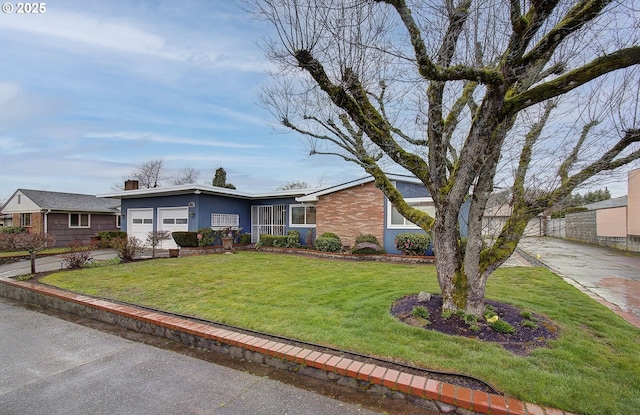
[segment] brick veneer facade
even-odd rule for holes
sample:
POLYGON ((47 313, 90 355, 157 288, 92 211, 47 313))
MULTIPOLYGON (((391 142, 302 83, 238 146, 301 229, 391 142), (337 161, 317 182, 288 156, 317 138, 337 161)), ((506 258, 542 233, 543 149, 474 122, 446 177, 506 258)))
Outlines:
MULTIPOLYGON (((31 215, 31 226, 26 228, 29 233, 41 234, 44 232, 44 228, 43 213, 39 212, 32 212, 31 215)), ((13 214, 13 226, 19 227, 23 225, 21 225, 21 214, 13 214)))
POLYGON ((317 204, 316 231, 318 236, 325 232, 332 232, 338 235, 345 245, 354 246, 355 238, 360 234, 370 234, 378 238, 380 245, 384 245, 384 205, 385 201, 383 193, 371 182, 321 196, 317 204))

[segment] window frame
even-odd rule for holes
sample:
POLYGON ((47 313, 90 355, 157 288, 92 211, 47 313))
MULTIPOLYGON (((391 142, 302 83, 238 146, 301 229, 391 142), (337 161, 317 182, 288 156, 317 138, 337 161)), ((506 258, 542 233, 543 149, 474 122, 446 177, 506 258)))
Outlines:
POLYGON ((20 213, 20 226, 23 227, 32 227, 33 220, 32 213, 28 212, 26 213, 20 213), (28 217, 28 222, 27 220, 28 217))
POLYGON ((87 213, 68 213, 69 220, 68 222, 69 228, 76 229, 86 229, 91 227, 91 214, 87 213), (76 215, 77 217, 77 225, 72 225, 72 216, 73 216, 76 215), (83 216, 86 216, 87 220, 86 225, 82 225, 82 220, 83 216))
MULTIPOLYGON (((406 229, 417 230, 422 229, 402 216, 403 220, 403 224, 392 224, 393 213, 394 209, 397 213, 397 211, 391 202, 387 198, 387 223, 386 225, 387 229, 406 229)), ((433 198, 429 197, 421 197, 419 198, 409 198, 405 199, 406 203, 413 206, 415 204, 428 202, 429 203, 433 203, 433 198)), ((435 214, 435 206, 434 208, 434 216, 435 214)))
POLYGON ((316 228, 317 218, 317 212, 316 205, 308 204, 289 204, 289 227, 294 228, 316 228), (295 208, 304 208, 304 223, 293 223, 293 217, 294 219, 293 210, 295 208), (307 213, 310 208, 315 210, 314 218, 315 216, 316 220, 314 223, 307 223, 307 219, 308 215, 307 213))

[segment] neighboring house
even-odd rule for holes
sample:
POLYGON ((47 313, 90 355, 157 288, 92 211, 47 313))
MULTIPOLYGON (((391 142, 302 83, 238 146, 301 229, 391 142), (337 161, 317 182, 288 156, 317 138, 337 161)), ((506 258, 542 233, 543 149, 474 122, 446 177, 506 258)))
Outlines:
POLYGON ((49 234, 57 238, 54 246, 65 247, 71 242, 77 241, 83 244, 89 243, 90 237, 95 235, 98 231, 108 231, 119 230, 119 221, 120 215, 119 206, 120 202, 116 199, 100 198, 93 195, 55 192, 25 189, 18 189, 1 208, 0 212, 4 215, 11 215, 12 226, 26 227, 29 233, 49 234))
MULTIPOLYGON (((512 207, 507 204, 499 204, 486 208, 483 218, 483 236, 491 238, 496 238, 500 233, 507 220, 511 215, 512 211, 512 207)), ((544 215, 540 214, 529 221, 522 236, 544 236, 545 233, 546 219, 544 215)))
MULTIPOLYGON (((359 234, 371 234, 376 236, 388 253, 400 253, 395 249, 394 238, 400 232, 423 232, 419 227, 407 221, 394 209, 380 190, 376 188, 372 176, 319 190, 291 190, 257 194, 252 194, 230 189, 195 184, 145 189, 134 189, 97 196, 121 199, 122 230, 141 239, 149 232, 154 230, 193 231, 203 228, 241 227, 244 233, 250 233, 252 242, 257 242, 261 234, 285 235, 291 229, 299 230, 303 244, 307 234, 311 232, 316 236, 326 232, 335 232, 346 246, 352 246, 359 234)), ((409 204, 433 213, 434 209, 429 193, 417 179, 408 176, 392 175, 392 179, 409 204)), ((469 204, 465 204, 460 220, 461 234, 467 235, 466 221, 469 204)), ((175 247, 173 240, 163 242, 162 248, 175 247)))

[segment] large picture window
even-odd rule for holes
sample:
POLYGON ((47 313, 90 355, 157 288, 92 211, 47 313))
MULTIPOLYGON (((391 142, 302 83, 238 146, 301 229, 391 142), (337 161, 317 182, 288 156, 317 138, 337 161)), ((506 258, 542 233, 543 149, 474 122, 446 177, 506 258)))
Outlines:
POLYGON ((315 227, 316 223, 316 207, 307 205, 290 205, 290 227, 315 227))
MULTIPOLYGON (((388 201, 387 228, 404 229, 420 229, 419 227, 402 216, 392 204, 388 201)), ((412 199, 404 199, 411 206, 428 214, 433 217, 435 217, 435 207, 432 198, 416 198, 412 199)))
POLYGON ((90 228, 90 214, 73 213, 69 213, 69 228, 90 228))

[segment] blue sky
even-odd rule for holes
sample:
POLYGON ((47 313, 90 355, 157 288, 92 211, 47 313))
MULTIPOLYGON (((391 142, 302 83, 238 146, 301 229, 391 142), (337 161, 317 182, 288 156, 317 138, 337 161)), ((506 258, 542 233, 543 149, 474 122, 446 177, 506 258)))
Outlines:
POLYGON ((258 44, 269 27, 253 18, 231 1, 70 1, 47 1, 45 14, 0 14, 0 40, 3 52, 0 61, 0 199, 6 199, 18 188, 22 188, 94 194, 107 192, 136 166, 151 159, 164 159, 170 174, 188 166, 201 171, 199 183, 210 182, 216 168, 225 167, 228 181, 243 191, 270 191, 289 181, 303 180, 313 185, 330 185, 366 175, 358 167, 337 158, 310 156, 301 136, 273 131, 271 115, 258 104, 258 92, 268 78, 265 71, 269 64, 258 44))

